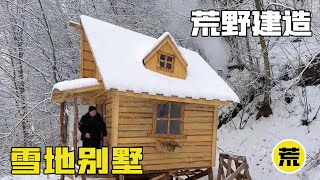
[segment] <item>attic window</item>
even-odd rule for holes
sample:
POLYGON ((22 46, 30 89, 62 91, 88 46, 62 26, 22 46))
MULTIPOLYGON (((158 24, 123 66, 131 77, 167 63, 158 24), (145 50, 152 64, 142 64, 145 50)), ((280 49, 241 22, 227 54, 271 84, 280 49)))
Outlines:
POLYGON ((159 58, 159 65, 158 63, 159 68, 171 71, 173 70, 173 65, 174 57, 163 53, 160 53, 159 58))
POLYGON ((154 111, 155 109, 154 116, 154 134, 157 135, 174 136, 178 136, 182 134, 182 129, 183 109, 183 105, 178 103, 165 103, 161 102, 159 103, 155 103, 154 106, 155 106, 154 111))

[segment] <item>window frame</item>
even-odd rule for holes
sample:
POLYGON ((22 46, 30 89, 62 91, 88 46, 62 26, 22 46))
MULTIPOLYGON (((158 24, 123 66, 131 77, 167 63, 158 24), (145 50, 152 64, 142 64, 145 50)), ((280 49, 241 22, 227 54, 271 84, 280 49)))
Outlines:
POLYGON ((175 57, 174 55, 170 54, 160 51, 158 51, 157 56, 158 54, 158 59, 157 68, 168 72, 172 72, 174 71, 175 57), (172 63, 168 63, 171 64, 171 69, 167 69, 166 66, 168 62, 167 59, 167 57, 172 57, 172 63), (164 67, 161 67, 160 65, 160 61, 164 61, 165 64, 164 67), (165 55, 166 56, 165 60, 161 60, 160 57, 161 55, 165 55))
POLYGON ((180 102, 167 101, 153 100, 153 113, 152 130, 152 134, 154 137, 167 138, 185 138, 184 131, 184 120, 185 104, 180 102), (160 104, 171 104, 169 103, 175 104, 179 104, 181 107, 181 117, 179 118, 170 118, 170 112, 171 106, 169 106, 168 115, 168 117, 166 118, 157 118, 157 106, 160 104), (157 119, 163 120, 167 120, 168 125, 167 134, 157 134, 156 131, 156 123, 157 119), (173 134, 169 134, 170 127, 170 120, 176 120, 179 119, 180 123, 180 134, 175 135, 173 134))

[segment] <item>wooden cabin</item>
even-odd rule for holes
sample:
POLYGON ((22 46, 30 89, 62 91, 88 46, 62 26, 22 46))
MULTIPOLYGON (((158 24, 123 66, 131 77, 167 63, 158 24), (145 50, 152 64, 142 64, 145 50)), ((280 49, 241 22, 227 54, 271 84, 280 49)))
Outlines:
POLYGON ((80 32, 80 50, 81 74, 79 79, 60 82, 53 87, 52 96, 52 101, 62 103, 69 99, 79 100, 81 104, 93 104, 97 106, 107 124, 108 138, 111 147, 121 146, 132 147, 143 147, 143 158, 141 162, 144 173, 165 172, 193 169, 207 169, 209 175, 216 162, 216 147, 218 116, 219 106, 229 106, 231 102, 239 103, 239 98, 226 83, 207 63, 197 52, 178 46, 168 31, 158 38, 155 38, 105 22, 86 16, 81 16, 80 24, 72 23, 80 32))

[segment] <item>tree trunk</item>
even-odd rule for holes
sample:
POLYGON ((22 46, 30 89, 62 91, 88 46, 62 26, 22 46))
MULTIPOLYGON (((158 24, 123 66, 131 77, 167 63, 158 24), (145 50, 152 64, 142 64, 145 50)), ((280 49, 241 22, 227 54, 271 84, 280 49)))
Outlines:
MULTIPOLYGON (((264 89, 264 95, 263 104, 258 113, 256 117, 256 119, 258 119, 262 116, 264 117, 268 117, 272 114, 272 110, 270 105, 270 101, 271 95, 270 97, 271 86, 271 82, 270 65, 268 57, 268 52, 265 40, 263 36, 259 36, 260 43, 263 56, 264 64, 264 84, 265 82, 264 89)), ((255 0, 255 5, 257 10, 261 11, 262 10, 261 1, 259 0, 255 0)))

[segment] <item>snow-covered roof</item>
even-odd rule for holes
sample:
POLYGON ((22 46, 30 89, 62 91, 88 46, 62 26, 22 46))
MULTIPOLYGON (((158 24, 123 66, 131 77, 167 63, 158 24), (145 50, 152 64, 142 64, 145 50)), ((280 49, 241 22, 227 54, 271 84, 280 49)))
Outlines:
POLYGON ((69 80, 57 83, 53 86, 52 91, 54 90, 65 91, 75 89, 83 88, 88 87, 95 86, 99 85, 99 83, 97 79, 93 78, 82 78, 74 80, 69 80))
MULTIPOLYGON (((82 15, 80 20, 90 45, 104 84, 107 89, 116 89, 119 91, 132 91, 136 93, 146 92, 152 95, 161 94, 165 96, 177 96, 182 98, 189 97, 196 99, 204 98, 208 100, 214 100, 239 102, 239 98, 231 88, 226 83, 207 63, 197 52, 180 47, 177 47, 187 64, 187 76, 185 80, 167 76, 150 70, 144 67, 143 60, 150 51, 160 40, 140 33, 139 33, 96 19, 82 15)), ((164 35, 159 38, 166 36, 164 35)))

